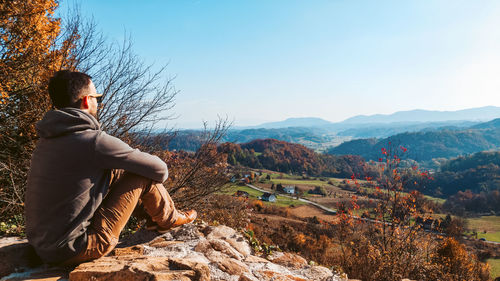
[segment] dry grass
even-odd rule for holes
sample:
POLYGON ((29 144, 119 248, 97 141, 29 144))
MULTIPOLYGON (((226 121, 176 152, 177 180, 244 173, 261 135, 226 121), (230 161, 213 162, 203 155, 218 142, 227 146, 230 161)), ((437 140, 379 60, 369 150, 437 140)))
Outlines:
POLYGON ((300 206, 293 208, 289 208, 290 214, 299 218, 311 218, 315 216, 319 219, 330 222, 334 223, 338 221, 335 215, 331 215, 327 214, 322 210, 316 207, 309 205, 302 205, 304 206, 300 206))

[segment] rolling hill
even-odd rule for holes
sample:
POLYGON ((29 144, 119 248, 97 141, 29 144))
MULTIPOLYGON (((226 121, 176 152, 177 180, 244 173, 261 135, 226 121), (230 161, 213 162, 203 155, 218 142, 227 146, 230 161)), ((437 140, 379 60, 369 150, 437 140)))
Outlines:
POLYGON ((382 114, 370 115, 371 116, 362 115, 351 117, 340 123, 347 124, 356 124, 379 123, 410 122, 440 122, 465 120, 474 121, 487 121, 500 117, 500 107, 490 106, 453 111, 441 111, 419 110, 401 111, 386 115, 382 114))
MULTIPOLYGON (((407 143, 415 147, 419 150, 422 145, 427 145, 430 152, 427 156, 421 153, 411 156, 421 160, 438 157, 453 157, 467 153, 477 152, 486 149, 494 149, 499 146, 494 132, 487 132, 500 127, 500 118, 491 120, 496 114, 500 115, 500 107, 489 106, 480 108, 449 112, 430 111, 418 110, 403 112, 397 112, 391 115, 357 116, 340 123, 334 123, 318 118, 292 118, 279 122, 266 123, 253 128, 238 128, 230 129, 223 141, 238 143, 245 143, 257 139, 265 139, 270 138, 304 145, 318 152, 326 151, 331 147, 343 144, 330 150, 333 154, 351 154, 367 156, 371 150, 380 148, 385 139, 399 140, 403 143, 407 143), (358 142, 345 142, 351 140, 376 138, 377 142, 381 141, 380 145, 373 144, 357 146, 358 142), (451 119, 450 118, 467 119, 465 118, 478 119, 490 118, 488 122, 484 122, 461 120, 437 121, 434 119, 451 119), (421 118, 423 120, 434 120, 431 122, 407 121, 421 118), (386 121, 393 121, 399 118, 406 121, 384 123, 386 121), (464 137, 463 144, 455 138, 464 137), (416 144, 417 139, 422 144, 416 144)), ((184 130, 177 132, 175 137, 169 140, 168 149, 187 150, 196 150, 200 143, 202 130, 184 130)), ((375 156, 371 156, 367 159, 377 158, 375 156)))
POLYGON ((305 117, 301 118, 289 118, 285 120, 281 121, 264 123, 256 126, 252 126, 251 128, 277 128, 300 127, 323 127, 328 126, 334 124, 331 122, 320 118, 310 117, 305 117))
POLYGON ((338 146, 328 150, 328 154, 341 155, 349 154, 361 156, 368 160, 377 160, 380 156, 381 148, 386 147, 391 143, 391 145, 401 145, 407 148, 408 152, 401 157, 404 159, 412 159, 418 161, 428 161, 434 158, 450 158, 488 150, 495 150, 500 148, 500 127, 497 126, 500 122, 493 120, 493 121, 475 125, 467 129, 455 130, 443 129, 439 130, 403 133, 380 139, 361 139, 345 142, 338 146))

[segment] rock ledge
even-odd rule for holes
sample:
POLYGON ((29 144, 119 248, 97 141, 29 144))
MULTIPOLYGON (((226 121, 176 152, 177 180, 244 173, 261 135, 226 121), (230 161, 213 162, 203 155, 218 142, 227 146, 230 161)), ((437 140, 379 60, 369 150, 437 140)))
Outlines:
POLYGON ((0 276, 4 280, 23 280, 30 279, 83 281, 88 280, 223 280, 245 281, 270 280, 283 281, 320 280, 329 281, 346 280, 323 266, 310 266, 305 259, 293 253, 275 252, 266 259, 252 254, 252 250, 244 237, 233 229, 226 226, 212 226, 188 224, 180 227, 160 236, 155 233, 141 230, 120 243, 116 249, 106 257, 82 264, 73 269, 63 268, 50 268, 46 266, 33 267, 27 260, 29 255, 26 241, 16 238, 6 238, 0 239, 0 258, 3 262, 0 266, 0 276))

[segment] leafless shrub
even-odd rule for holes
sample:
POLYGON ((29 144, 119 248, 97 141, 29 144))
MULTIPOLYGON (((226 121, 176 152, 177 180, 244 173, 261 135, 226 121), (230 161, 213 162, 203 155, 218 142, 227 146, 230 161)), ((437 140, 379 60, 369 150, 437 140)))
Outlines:
POLYGON ((166 64, 157 68, 152 64, 146 64, 139 56, 134 53, 132 40, 131 36, 125 36, 123 42, 109 42, 103 34, 97 30, 96 24, 91 20, 82 19, 77 8, 68 12, 68 19, 65 23, 64 36, 72 39, 71 44, 63 45, 69 49, 67 59, 60 67, 76 69, 90 75, 99 92, 103 94, 103 102, 98 112, 98 116, 102 129, 108 133, 119 138, 125 138, 131 141, 137 141, 137 136, 143 137, 143 134, 133 134, 139 131, 147 132, 160 121, 168 120, 174 117, 170 110, 175 106, 174 99, 178 92, 173 85, 173 78, 166 75, 166 64))
POLYGON ((246 228, 249 222, 250 209, 248 207, 248 203, 244 198, 227 195, 218 194, 214 194, 204 198, 200 202, 199 207, 204 211, 199 213, 199 217, 210 224, 223 224, 238 229, 242 229, 246 228))
POLYGON ((188 206, 193 207, 202 199, 209 195, 221 190, 228 181, 228 176, 226 172, 227 164, 227 156, 217 152, 217 145, 221 140, 229 128, 230 124, 227 119, 220 119, 216 123, 213 129, 209 129, 206 123, 202 136, 203 141, 201 146, 195 153, 183 152, 173 152, 163 151, 161 156, 169 165, 169 179, 165 184, 176 203, 181 206, 188 206))

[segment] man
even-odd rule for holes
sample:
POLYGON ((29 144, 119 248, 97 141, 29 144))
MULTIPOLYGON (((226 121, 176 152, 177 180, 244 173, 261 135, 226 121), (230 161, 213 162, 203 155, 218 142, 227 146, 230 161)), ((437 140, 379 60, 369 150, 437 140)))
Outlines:
POLYGON ((51 100, 56 109, 48 112, 35 126, 40 137, 32 156, 27 188, 25 205, 27 238, 37 253, 45 262, 55 264, 75 264, 101 257, 110 252, 118 242, 119 235, 138 203, 143 207, 159 232, 193 221, 196 217, 196 211, 181 212, 176 209, 167 191, 161 183, 167 179, 168 173, 166 164, 157 157, 132 148, 120 140, 101 131, 97 119, 98 99, 102 95, 97 93, 89 75, 65 70, 56 73, 50 80, 48 88, 51 100))

